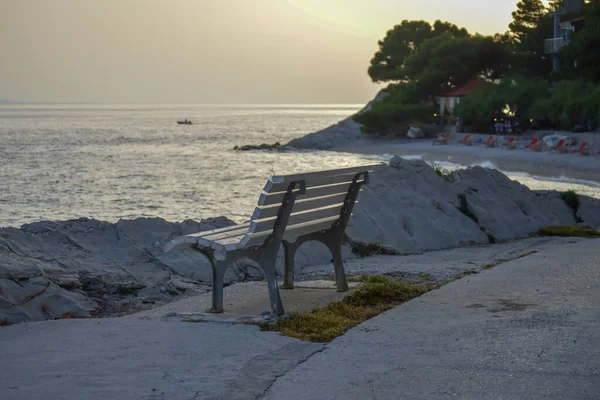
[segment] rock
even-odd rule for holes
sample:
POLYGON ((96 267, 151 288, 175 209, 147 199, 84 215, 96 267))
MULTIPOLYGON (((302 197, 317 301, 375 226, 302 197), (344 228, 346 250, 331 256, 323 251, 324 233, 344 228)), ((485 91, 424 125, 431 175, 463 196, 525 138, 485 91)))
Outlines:
MULTIPOLYGON (((299 149, 318 149, 322 150, 329 149, 349 143, 364 136, 361 129, 362 125, 354 121, 353 115, 329 127, 322 130, 291 141, 284 146, 299 149)), ((385 92, 380 92, 377 96, 362 109, 358 113, 371 109, 372 104, 384 98, 388 94, 385 92)))
POLYGON ((256 150, 278 150, 281 146, 282 145, 278 142, 275 143, 270 145, 265 143, 264 143, 260 145, 252 145, 236 146, 232 149, 237 150, 243 151, 256 150))
MULTIPOLYGON (((372 174, 369 184, 365 186, 347 231, 350 240, 364 242, 376 242, 402 253, 411 253, 455 247, 470 244, 486 244, 492 237, 496 240, 509 240, 527 237, 536 232, 539 227, 546 225, 572 225, 576 223, 572 211, 555 191, 533 191, 521 184, 508 178, 499 171, 475 167, 455 172, 455 182, 449 182, 440 177, 423 160, 406 160, 396 156, 389 162, 390 166, 372 174), (459 194, 465 194, 470 210, 477 216, 477 223, 460 211, 459 194)), ((580 217, 591 225, 600 224, 600 200, 581 196, 580 217)))
POLYGON ((411 126, 409 130, 408 129, 407 137, 411 138, 412 139, 418 139, 426 137, 424 133, 420 128, 411 126))
POLYGON ((577 212, 577 216, 580 220, 583 225, 588 225, 600 230, 600 213, 598 209, 598 200, 590 198, 586 196, 580 196, 580 204, 579 208, 577 212))
MULTIPOLYGON (((180 223, 171 223, 159 218, 141 218, 110 223, 86 218, 66 221, 45 221, 24 225, 20 228, 0 228, 0 323, 67 317, 89 317, 92 311, 101 311, 125 300, 129 306, 161 300, 167 300, 175 296, 204 294, 211 289, 212 271, 205 257, 192 250, 164 253, 164 246, 172 237, 233 225, 233 221, 222 216, 198 221, 187 220, 180 223)), ((296 255, 296 267, 301 268, 310 265, 330 263, 331 255, 325 246, 311 241, 302 246, 296 255)), ((263 273, 259 266, 246 262, 237 262, 226 272, 226 284, 237 281, 263 279, 263 273)), ((277 260, 279 272, 283 267, 283 249, 277 260)), ((347 258, 353 256, 346 247, 344 253, 347 258)))
MULTIPOLYGON (((180 223, 171 223, 159 218, 141 218, 110 223, 86 218, 66 221, 44 221, 15 228, 0 228, 0 324, 43 319, 85 317, 101 311, 130 309, 138 304, 169 300, 174 297, 207 293, 211 289, 212 273, 208 261, 196 251, 189 250, 164 253, 163 247, 172 237, 233 225, 233 221, 222 216, 198 221, 187 220, 180 223)), ((572 225, 577 222, 574 213, 555 191, 533 191, 495 170, 476 167, 455 171, 453 183, 442 178, 422 160, 409 160, 395 156, 387 166, 372 174, 356 206, 346 233, 353 242, 377 242, 400 253, 411 253, 528 237, 543 225, 572 225), (477 221, 462 213, 459 195, 463 196, 477 221)), ((332 256, 326 246, 317 242, 308 242, 301 246, 295 257, 296 272, 300 272, 309 266, 329 264, 333 275, 332 256)), ((241 260, 226 271, 226 283, 264 278, 260 266, 241 260)), ((577 216, 584 224, 600 227, 600 200, 580 196, 580 205, 577 216)), ((284 252, 281 248, 277 261, 278 273, 282 272, 284 252)), ((344 260, 354 257, 348 247, 343 247, 344 260)))

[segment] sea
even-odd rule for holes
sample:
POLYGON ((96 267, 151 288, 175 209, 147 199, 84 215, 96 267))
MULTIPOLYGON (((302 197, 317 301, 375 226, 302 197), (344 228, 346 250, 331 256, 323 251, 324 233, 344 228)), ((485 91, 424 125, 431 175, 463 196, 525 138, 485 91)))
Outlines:
MULTIPOLYGON (((392 155, 364 155, 322 151, 233 151, 235 145, 285 143, 292 139, 320 130, 347 117, 361 108, 359 104, 309 105, 0 105, 0 227, 18 227, 23 224, 45 220, 63 220, 86 217, 112 222, 140 217, 160 217, 170 221, 225 216, 237 222, 248 219, 269 176, 324 169, 338 168, 388 160, 392 155), (176 120, 190 119, 193 125, 177 125, 176 120)), ((600 184, 570 180, 567 176, 554 179, 534 177, 514 171, 508 175, 534 189, 571 189, 600 198, 600 184)))

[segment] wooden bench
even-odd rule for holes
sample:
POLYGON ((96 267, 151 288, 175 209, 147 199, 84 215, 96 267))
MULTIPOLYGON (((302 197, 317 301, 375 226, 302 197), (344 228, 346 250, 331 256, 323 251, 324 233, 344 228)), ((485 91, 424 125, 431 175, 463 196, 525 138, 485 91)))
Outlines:
POLYGON ((276 278, 276 259, 281 244, 284 249, 284 288, 293 289, 294 259, 297 249, 304 243, 311 240, 322 242, 332 252, 336 278, 337 290, 343 292, 348 290, 342 259, 342 248, 345 230, 362 185, 368 183, 369 174, 384 164, 363 166, 282 176, 273 176, 266 183, 249 223, 177 237, 168 243, 165 250, 170 251, 177 249, 191 248, 206 256, 210 262, 213 274, 212 307, 208 312, 223 312, 223 280, 226 269, 239 259, 249 259, 260 265, 266 275, 272 314, 278 316, 284 313, 276 278))

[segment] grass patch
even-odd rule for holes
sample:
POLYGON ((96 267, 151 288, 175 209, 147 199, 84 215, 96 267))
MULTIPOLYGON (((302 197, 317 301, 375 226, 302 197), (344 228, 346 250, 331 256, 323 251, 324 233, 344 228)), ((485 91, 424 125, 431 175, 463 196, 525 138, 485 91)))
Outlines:
POLYGON ((593 238, 600 238, 600 232, 593 228, 588 226, 545 226, 538 229, 538 234, 542 236, 551 236, 570 237, 593 238))
POLYGON ((573 211, 575 213, 577 212, 580 205, 580 201, 579 196, 574 190, 570 190, 566 191, 560 192, 561 197, 563 200, 573 211))
POLYGON ((525 257, 532 254, 538 253, 538 251, 537 250, 533 250, 528 252, 523 253, 516 257, 516 259, 524 258, 525 257))
POLYGON ((451 183, 455 182, 456 178, 453 171, 451 171, 448 169, 444 168, 438 164, 434 163, 431 166, 435 173, 446 181, 451 183))
POLYGON ((378 243, 374 242, 367 243, 365 242, 351 242, 350 244, 352 252, 359 257, 363 258, 375 255, 399 255, 399 253, 393 249, 387 248, 378 243))
POLYGON ((472 219, 475 223, 479 223, 479 221, 477 217, 471 210, 465 193, 457 195, 460 202, 460 206, 458 208, 463 214, 472 219))
POLYGON ((455 276, 455 279, 461 279, 467 276, 471 275, 478 274, 478 271, 476 270, 467 270, 455 276))
POLYGON ((487 264, 482 267, 482 269, 487 270, 487 269, 491 269, 504 262, 505 262, 505 260, 501 260, 499 261, 495 261, 497 262, 487 264))
POLYGON ((280 319, 273 323, 260 324, 261 330, 266 331, 279 331, 284 335, 307 341, 318 342, 327 342, 343 334, 349 329, 381 313, 421 295, 430 290, 426 287, 410 285, 384 276, 361 277, 364 283, 341 301, 333 302, 322 308, 315 308, 310 312, 292 313, 288 319, 280 319))

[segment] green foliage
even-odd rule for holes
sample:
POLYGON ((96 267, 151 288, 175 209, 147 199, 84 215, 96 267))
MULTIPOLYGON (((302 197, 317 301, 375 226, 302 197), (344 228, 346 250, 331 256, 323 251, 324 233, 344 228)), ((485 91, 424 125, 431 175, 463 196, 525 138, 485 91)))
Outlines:
POLYGON ((593 238, 600 238, 600 232, 591 227, 587 226, 546 226, 538 229, 538 234, 542 236, 551 236, 570 237, 593 238))
POLYGON ((531 109, 532 116, 548 119, 553 124, 569 131, 575 124, 586 124, 592 127, 597 126, 600 119, 600 86, 583 81, 564 81, 559 83, 549 96, 545 97, 539 97, 531 109))
POLYGON ((574 190, 567 190, 569 191, 564 191, 560 193, 561 197, 564 201, 573 211, 575 214, 578 210, 580 205, 580 201, 579 196, 574 190))
POLYGON ((315 342, 327 342, 343 334, 349 329, 379 314, 425 293, 431 289, 424 287, 411 285, 382 276, 367 277, 362 285, 341 301, 333 302, 322 308, 315 308, 310 312, 292 313, 288 319, 279 319, 273 324, 261 324, 261 331, 279 331, 284 335, 293 337, 303 340, 315 342))
POLYGON ((398 255, 399 253, 393 249, 387 248, 377 243, 355 242, 350 243, 352 252, 359 257, 363 258, 375 255, 398 255))
POLYGON ((489 233, 486 233, 487 237, 488 237, 488 241, 493 244, 493 243, 497 243, 497 238, 493 235, 489 233))
POLYGON ((520 121, 534 117, 533 108, 538 100, 549 97, 549 90, 546 83, 540 79, 529 79, 521 76, 505 77, 498 85, 491 85, 480 88, 462 100, 455 110, 455 114, 466 123, 471 123, 479 128, 491 126, 495 114, 504 113, 506 117, 514 117, 520 121))
POLYGON ((514 73, 531 76, 536 76, 544 79, 548 77, 552 69, 552 62, 551 58, 545 54, 543 44, 545 39, 553 37, 554 32, 553 23, 553 16, 549 9, 545 7, 541 0, 522 0, 517 4, 517 8, 512 14, 513 20, 509 25, 509 36, 513 42, 512 67, 514 73))
POLYGON ((444 168, 438 164, 435 163, 431 165, 431 167, 438 176, 442 177, 445 181, 453 183, 456 179, 454 172, 449 170, 449 169, 444 168))
POLYGON ((476 223, 480 222, 479 221, 477 217, 471 210, 469 206, 467 198, 465 194, 460 194, 457 196, 460 202, 460 206, 458 208, 463 214, 470 218, 476 223))
POLYGON ((409 123, 418 123, 433 122, 436 108, 429 104, 423 104, 420 100, 414 84, 406 84, 393 85, 387 89, 388 95, 380 101, 376 102, 372 105, 371 109, 357 114, 353 117, 354 121, 363 124, 363 133, 380 133, 384 134, 402 128, 407 128, 409 123))
POLYGON ((493 79, 500 77, 507 68, 508 51, 504 44, 491 37, 477 35, 470 37, 457 37, 447 32, 440 36, 427 40, 410 56, 405 61, 405 66, 404 70, 407 77, 413 81, 417 82, 417 92, 423 96, 433 97, 444 90, 459 86, 474 78, 481 77, 493 79))
POLYGON ((455 36, 468 36, 469 34, 464 28, 460 30, 457 26, 447 22, 435 21, 433 28, 427 21, 412 21, 404 20, 401 24, 388 31, 383 40, 378 41, 379 49, 372 59, 368 70, 368 74, 374 82, 399 81, 406 81, 408 78, 403 69, 405 60, 428 39, 439 36, 445 33, 450 33, 455 36))

